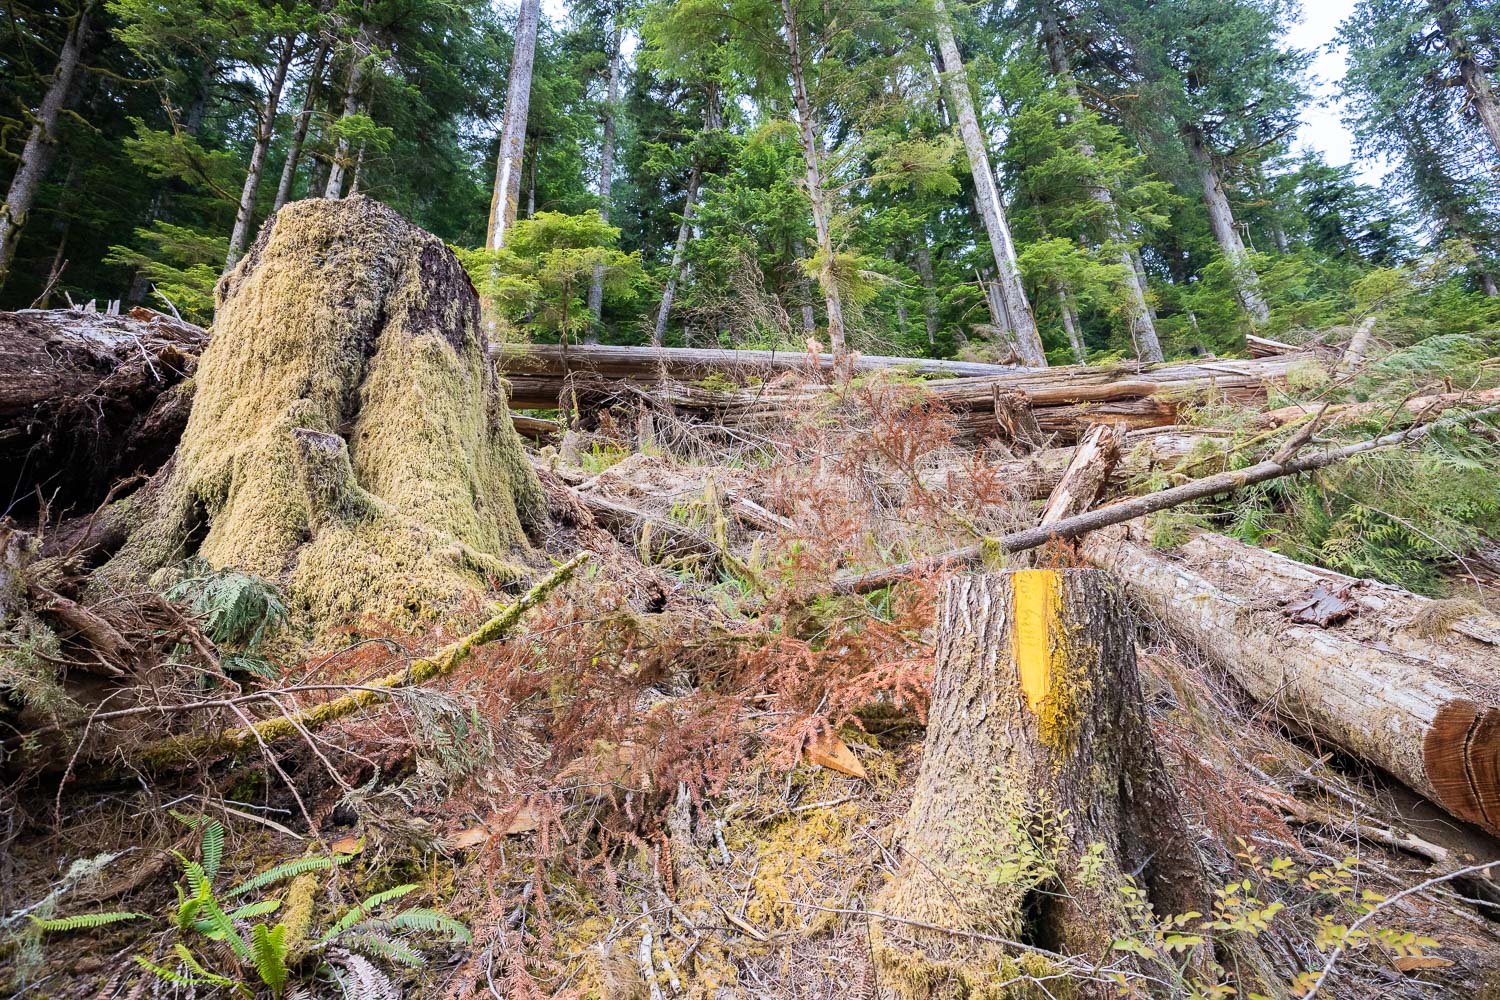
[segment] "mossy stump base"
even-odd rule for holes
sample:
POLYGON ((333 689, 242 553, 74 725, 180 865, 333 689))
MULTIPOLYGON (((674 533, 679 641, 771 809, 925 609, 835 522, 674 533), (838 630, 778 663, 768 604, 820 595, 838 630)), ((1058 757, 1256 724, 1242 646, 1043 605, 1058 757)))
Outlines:
POLYGON ((138 526, 103 571, 103 579, 149 573, 197 554, 216 567, 229 565, 283 584, 293 607, 317 633, 367 616, 385 628, 424 625, 477 598, 493 583, 525 572, 515 559, 527 551, 524 528, 545 518, 545 500, 510 421, 503 387, 489 359, 475 290, 460 263, 442 242, 371 199, 294 202, 268 222, 248 255, 219 283, 216 325, 199 365, 194 405, 178 450, 165 468, 130 502, 138 526))
POLYGON ((1155 747, 1142 701, 1131 621, 1119 588, 1107 574, 1091 570, 1021 570, 955 578, 942 590, 931 713, 913 802, 903 823, 902 868, 873 901, 871 925, 871 939, 883 994, 908 997, 1109 996, 1118 988, 1087 975, 1093 963, 1128 964, 1111 946, 1130 926, 1126 890, 1132 880, 1159 915, 1206 909, 1202 869, 1155 747), (1045 994, 1025 978, 1062 973, 1058 955, 1080 956, 1069 968, 1085 974, 1076 980, 1047 979, 1045 994))

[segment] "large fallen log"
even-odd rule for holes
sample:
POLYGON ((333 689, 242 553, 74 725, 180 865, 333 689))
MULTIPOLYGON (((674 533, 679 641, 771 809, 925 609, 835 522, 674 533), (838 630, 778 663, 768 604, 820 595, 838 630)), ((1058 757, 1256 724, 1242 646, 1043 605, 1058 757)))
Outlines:
POLYGON ((123 316, 72 310, 0 312, 0 468, 5 468, 0 509, 38 490, 90 509, 118 479, 135 471, 155 472, 173 451, 187 418, 190 396, 183 384, 192 373, 206 336, 202 329, 146 309, 136 309, 123 316))
POLYGON ((1123 528, 1088 536, 1083 549, 1090 561, 1130 582, 1132 593, 1182 639, 1192 642, 1254 697, 1286 719, 1386 772, 1457 817, 1500 835, 1500 620, 1464 606, 1429 600, 1393 587, 1320 569, 1215 534, 1201 534, 1171 553, 1156 550, 1123 528))
MULTIPOLYGON (((1290 354, 1263 359, 1198 361, 1163 365, 1077 366, 1031 369, 994 366, 985 374, 930 380, 926 389, 955 413, 961 434, 973 440, 1004 436, 995 403, 997 393, 1023 393, 1042 434, 1074 438, 1089 424, 1108 420, 1133 430, 1174 424, 1183 402, 1214 396, 1229 403, 1252 404, 1264 402, 1268 387, 1285 379, 1290 370, 1309 361, 1310 354, 1290 354)), ((530 364, 531 351, 506 353, 502 360, 514 409, 558 407, 568 389, 583 403, 607 404, 611 401, 633 401, 649 385, 652 403, 704 421, 746 431, 774 426, 795 409, 818 401, 836 388, 818 381, 772 382, 727 389, 669 377, 674 368, 657 363, 659 351, 641 350, 638 359, 620 356, 637 349, 611 348, 596 366, 589 361, 600 347, 568 348, 576 363, 566 371, 530 364)))

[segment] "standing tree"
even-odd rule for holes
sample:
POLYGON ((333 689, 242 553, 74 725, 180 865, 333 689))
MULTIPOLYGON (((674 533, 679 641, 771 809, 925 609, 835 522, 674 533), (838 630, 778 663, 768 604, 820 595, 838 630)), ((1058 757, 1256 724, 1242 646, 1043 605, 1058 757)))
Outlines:
POLYGON ((536 42, 540 16, 540 0, 521 0, 514 38, 514 45, 497 156, 497 165, 487 228, 486 246, 492 251, 505 247, 507 229, 516 221, 531 93, 536 42))

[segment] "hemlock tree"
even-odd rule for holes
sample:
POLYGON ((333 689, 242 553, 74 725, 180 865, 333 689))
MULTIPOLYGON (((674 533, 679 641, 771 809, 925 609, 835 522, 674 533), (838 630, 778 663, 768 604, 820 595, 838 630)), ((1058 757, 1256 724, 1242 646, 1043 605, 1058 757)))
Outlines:
POLYGON ((521 184, 521 171, 524 154, 540 8, 539 0, 521 0, 514 38, 514 46, 501 131, 487 233, 486 246, 493 251, 505 247, 506 231, 516 220, 521 184))

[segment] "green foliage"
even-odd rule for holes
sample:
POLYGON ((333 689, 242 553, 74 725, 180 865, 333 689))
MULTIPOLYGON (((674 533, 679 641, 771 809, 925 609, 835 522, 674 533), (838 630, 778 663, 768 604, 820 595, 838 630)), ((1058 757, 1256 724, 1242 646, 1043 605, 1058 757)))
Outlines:
POLYGON ((194 559, 184 567, 185 576, 166 590, 165 597, 185 605, 200 622, 205 635, 220 649, 221 664, 228 671, 268 677, 276 668, 260 653, 264 643, 287 623, 287 612, 279 590, 267 581, 228 567, 215 570, 201 559, 194 559))
POLYGON ((58 932, 69 932, 87 929, 94 929, 126 921, 146 918, 145 914, 128 911, 110 911, 88 914, 82 914, 61 918, 43 918, 32 915, 28 917, 37 929, 45 933, 58 932))

